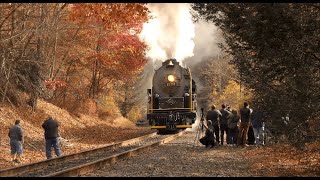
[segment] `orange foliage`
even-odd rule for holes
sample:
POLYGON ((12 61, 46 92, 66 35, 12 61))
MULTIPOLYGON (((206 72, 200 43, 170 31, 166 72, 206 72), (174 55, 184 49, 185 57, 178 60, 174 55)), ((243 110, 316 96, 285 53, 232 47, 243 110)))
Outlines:
POLYGON ((126 81, 131 76, 141 71, 147 60, 145 57, 146 44, 139 40, 138 35, 141 32, 143 23, 148 20, 148 10, 144 3, 78 3, 71 6, 69 10, 69 15, 68 19, 72 22, 80 29, 77 38, 78 44, 74 47, 79 54, 73 54, 74 58, 78 58, 86 69, 92 72, 92 77, 88 78, 91 82, 90 86, 96 88, 95 93, 102 90, 106 83, 107 84, 116 80, 126 81))

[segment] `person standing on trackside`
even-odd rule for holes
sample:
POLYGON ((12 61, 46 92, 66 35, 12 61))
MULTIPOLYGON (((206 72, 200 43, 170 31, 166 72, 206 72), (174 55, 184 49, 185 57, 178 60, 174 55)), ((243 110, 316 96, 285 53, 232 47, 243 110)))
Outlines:
POLYGON ((51 159, 52 158, 51 151, 52 147, 54 148, 56 156, 60 158, 61 154, 59 147, 59 143, 58 138, 59 137, 58 132, 59 123, 50 116, 43 122, 45 123, 41 124, 45 131, 46 151, 46 155, 47 159, 51 159))
POLYGON ((18 118, 15 122, 15 125, 13 126, 9 129, 9 133, 8 135, 10 139, 10 143, 12 160, 14 162, 19 163, 21 162, 21 158, 23 150, 23 146, 22 145, 24 142, 23 130, 20 125, 20 121, 18 118))
POLYGON ((261 133, 263 124, 263 113, 258 109, 254 110, 253 109, 252 116, 251 120, 254 134, 255 141, 255 145, 258 146, 262 145, 260 141, 259 137, 261 133))
POLYGON ((229 144, 228 139, 229 139, 228 134, 228 117, 230 114, 230 113, 226 108, 225 104, 222 104, 222 109, 220 111, 222 115, 220 119, 220 137, 221 139, 220 144, 223 145, 224 143, 224 134, 226 134, 226 140, 227 144, 229 144))
POLYGON ((240 109, 240 117, 241 121, 240 124, 239 131, 237 139, 237 143, 238 147, 240 145, 242 140, 244 141, 243 144, 244 146, 248 146, 248 144, 246 143, 248 135, 249 125, 250 121, 251 111, 247 102, 244 102, 244 107, 240 109))
POLYGON ((228 121, 229 137, 229 143, 233 146, 237 144, 238 127, 239 117, 236 110, 232 110, 230 115, 229 116, 228 121))
POLYGON ((219 124, 220 124, 219 122, 220 118, 222 115, 220 111, 216 109, 215 105, 212 105, 211 108, 212 109, 208 111, 206 117, 207 121, 211 120, 215 135, 217 145, 219 145, 219 130, 220 132, 219 124))

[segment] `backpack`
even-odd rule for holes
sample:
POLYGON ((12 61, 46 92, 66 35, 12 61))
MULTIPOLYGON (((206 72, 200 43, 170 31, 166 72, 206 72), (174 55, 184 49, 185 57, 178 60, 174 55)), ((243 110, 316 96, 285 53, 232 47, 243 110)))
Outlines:
POLYGON ((232 115, 228 120, 228 128, 232 129, 236 129, 237 127, 238 119, 237 121, 237 116, 236 116, 232 114, 232 115))

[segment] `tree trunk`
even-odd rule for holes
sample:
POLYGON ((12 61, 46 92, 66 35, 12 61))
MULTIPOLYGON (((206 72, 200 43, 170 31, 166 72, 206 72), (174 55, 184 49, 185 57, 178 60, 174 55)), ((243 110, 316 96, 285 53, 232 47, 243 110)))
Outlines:
MULTIPOLYGON (((100 77, 99 79, 100 74, 99 72, 100 68, 100 64, 99 59, 96 58, 93 67, 92 76, 92 80, 89 95, 90 98, 95 98, 98 93, 99 86, 100 82, 99 83, 100 77)), ((99 30, 98 41, 97 39, 96 53, 99 54, 100 52, 100 45, 99 41, 101 32, 101 27, 99 30)))
POLYGON ((8 69, 8 73, 3 73, 5 74, 5 78, 6 80, 2 96, 2 98, 1 102, 4 103, 4 101, 5 101, 8 88, 9 84, 10 76, 11 68, 11 64, 10 64, 8 69))
MULTIPOLYGON (((45 4, 41 4, 40 7, 40 16, 39 20, 40 30, 37 42, 37 49, 36 60, 37 62, 41 62, 42 58, 43 44, 42 34, 43 35, 44 17, 44 8, 45 4)), ((31 96, 30 100, 32 107, 32 113, 36 112, 37 107, 37 103, 38 95, 37 91, 39 87, 37 87, 38 85, 38 83, 36 83, 39 77, 37 76, 35 81, 32 83, 34 83, 30 90, 31 90, 31 96)), ((34 71, 33 73, 35 73, 34 71)))

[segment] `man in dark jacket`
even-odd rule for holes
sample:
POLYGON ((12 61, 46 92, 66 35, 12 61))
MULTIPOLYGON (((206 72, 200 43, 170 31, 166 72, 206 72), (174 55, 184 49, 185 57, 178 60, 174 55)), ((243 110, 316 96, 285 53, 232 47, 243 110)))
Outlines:
POLYGON ((239 132, 237 140, 237 145, 240 145, 243 138, 243 145, 248 146, 246 143, 248 135, 249 125, 250 121, 251 111, 247 102, 244 102, 244 107, 240 109, 240 117, 241 121, 239 129, 239 132))
POLYGON ((21 162, 21 158, 23 149, 23 146, 22 145, 24 141, 23 132, 22 128, 20 126, 20 120, 16 120, 15 123, 15 125, 10 128, 9 133, 8 135, 10 139, 10 143, 11 151, 12 161, 15 162, 19 163, 21 162))
POLYGON ((220 118, 222 115, 220 111, 216 109, 215 105, 212 105, 210 110, 207 112, 207 116, 206 117, 207 121, 210 120, 211 120, 215 135, 217 145, 218 144, 220 144, 219 141, 219 128, 220 130, 219 125, 220 123, 219 122, 220 118))
POLYGON ((41 124, 45 131, 46 149, 46 155, 47 159, 51 159, 52 157, 51 152, 51 148, 53 147, 55 151, 56 156, 60 158, 61 154, 59 147, 58 136, 59 138, 58 131, 59 123, 50 116, 43 122, 45 123, 41 124))
POLYGON ((223 145, 224 141, 224 134, 226 134, 227 144, 229 144, 229 139, 228 135, 229 137, 228 126, 228 120, 230 113, 226 108, 225 104, 222 104, 222 109, 220 111, 222 115, 220 119, 220 125, 221 145, 223 145))

